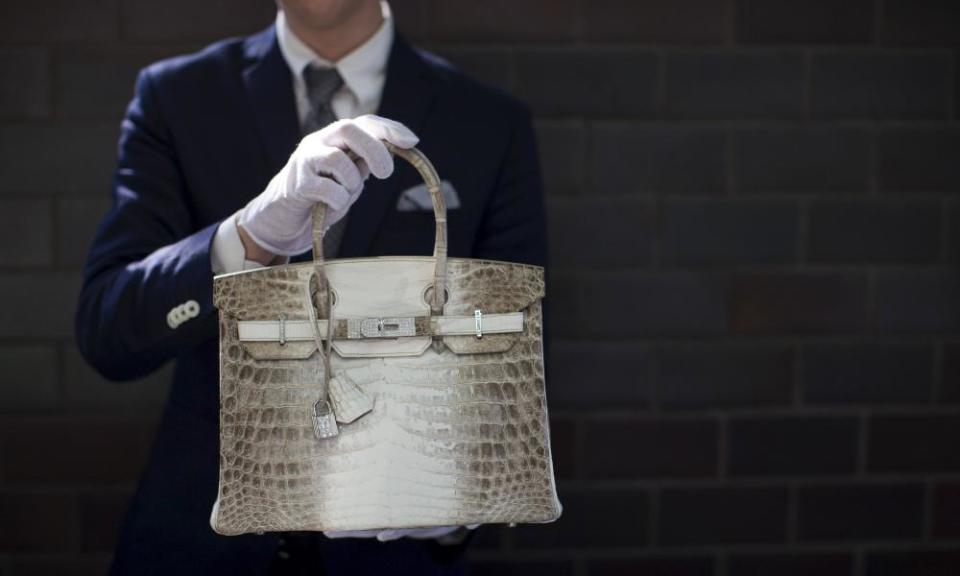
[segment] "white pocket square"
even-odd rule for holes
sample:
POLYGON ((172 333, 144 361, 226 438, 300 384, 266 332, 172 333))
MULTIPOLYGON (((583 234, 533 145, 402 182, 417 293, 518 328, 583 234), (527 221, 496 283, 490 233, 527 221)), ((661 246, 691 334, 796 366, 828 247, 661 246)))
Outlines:
MULTIPOLYGON (((396 207, 397 211, 411 211, 432 210, 432 202, 425 183, 421 183, 405 190, 399 197, 396 207)), ((453 185, 448 180, 441 180, 441 188, 445 201, 447 210, 456 209, 460 207, 460 202, 458 194, 453 185)))

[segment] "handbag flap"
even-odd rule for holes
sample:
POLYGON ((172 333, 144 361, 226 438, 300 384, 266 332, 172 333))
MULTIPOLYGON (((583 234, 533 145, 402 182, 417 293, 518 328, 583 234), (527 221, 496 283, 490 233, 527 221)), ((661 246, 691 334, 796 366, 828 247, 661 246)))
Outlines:
MULTIPOLYGON (((432 288, 434 261, 431 257, 377 257, 330 261, 325 264, 325 271, 334 295, 333 316, 335 320, 371 320, 386 318, 427 318, 431 315, 428 303, 432 288)), ((226 325, 237 331, 238 322, 278 324, 282 322, 309 326, 308 288, 313 268, 310 262, 221 275, 214 278, 214 302, 226 319, 226 325)), ((444 316, 473 317, 475 313, 505 315, 522 312, 544 296, 543 271, 541 267, 484 260, 450 259, 448 263, 447 301, 444 308, 444 316)), ((417 356, 428 348, 432 338, 428 335, 411 335, 391 338, 335 339, 332 346, 339 356, 349 357, 417 356)), ((241 337, 241 346, 256 359, 299 359, 311 356, 316 346, 309 340, 287 341, 279 337, 253 340, 241 337)), ((479 338, 461 333, 440 337, 449 349, 461 355, 505 351, 516 341, 516 333, 488 333, 479 338)), ((524 320, 520 331, 528 329, 524 320)))
MULTIPOLYGON (((453 316, 474 314, 477 309, 484 314, 509 313, 528 310, 531 306, 538 305, 545 293, 543 268, 537 266, 481 260, 451 259, 448 263, 449 298, 444 307, 444 314, 453 316)), ((444 345, 457 354, 476 354, 506 351, 512 347, 517 339, 515 334, 488 334, 480 338, 462 335, 443 336, 444 345)), ((525 314, 523 330, 529 330, 527 315, 525 314)))

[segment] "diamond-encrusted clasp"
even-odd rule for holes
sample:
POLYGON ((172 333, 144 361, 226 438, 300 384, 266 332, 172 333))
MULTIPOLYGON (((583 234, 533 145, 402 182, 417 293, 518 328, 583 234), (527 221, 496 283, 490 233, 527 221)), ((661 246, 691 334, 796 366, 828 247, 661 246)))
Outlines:
POLYGON ((389 318, 378 318, 352 319, 348 320, 348 338, 394 338, 416 335, 416 326, 415 319, 411 317, 393 317, 389 318))
POLYGON ((483 337, 482 328, 482 311, 479 309, 475 309, 474 315, 475 323, 475 335, 478 340, 483 337))

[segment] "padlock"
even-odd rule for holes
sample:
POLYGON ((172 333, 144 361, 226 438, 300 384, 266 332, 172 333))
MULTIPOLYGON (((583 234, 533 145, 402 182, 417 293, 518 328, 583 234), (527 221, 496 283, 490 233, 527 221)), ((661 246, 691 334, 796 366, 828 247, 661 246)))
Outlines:
POLYGON ((314 407, 314 414, 313 419, 315 436, 319 439, 323 439, 337 436, 339 432, 335 414, 329 402, 326 398, 319 399, 314 407))

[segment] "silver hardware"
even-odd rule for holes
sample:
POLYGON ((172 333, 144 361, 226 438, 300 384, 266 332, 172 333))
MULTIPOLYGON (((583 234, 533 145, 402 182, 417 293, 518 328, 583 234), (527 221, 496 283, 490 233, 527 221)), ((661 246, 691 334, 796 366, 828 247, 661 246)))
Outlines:
POLYGON ((414 317, 392 317, 388 318, 348 319, 348 338, 352 339, 365 338, 394 338, 416 335, 416 326, 414 317))
POLYGON ((482 311, 479 309, 475 309, 474 316, 475 322, 476 338, 481 339, 483 335, 482 330, 482 311))
MULTIPOLYGON (((428 305, 428 306, 432 304, 433 284, 427 286, 424 290, 422 294, 423 302, 428 305)), ((444 298, 443 302, 444 304, 449 301, 450 295, 448 288, 444 287, 444 298)))
POLYGON ((285 345, 286 341, 285 324, 287 319, 285 314, 279 314, 279 345, 281 346, 285 345))
POLYGON ((329 401, 325 399, 318 400, 314 407, 314 414, 313 419, 315 436, 319 439, 323 439, 337 436, 339 432, 334 412, 329 401))

